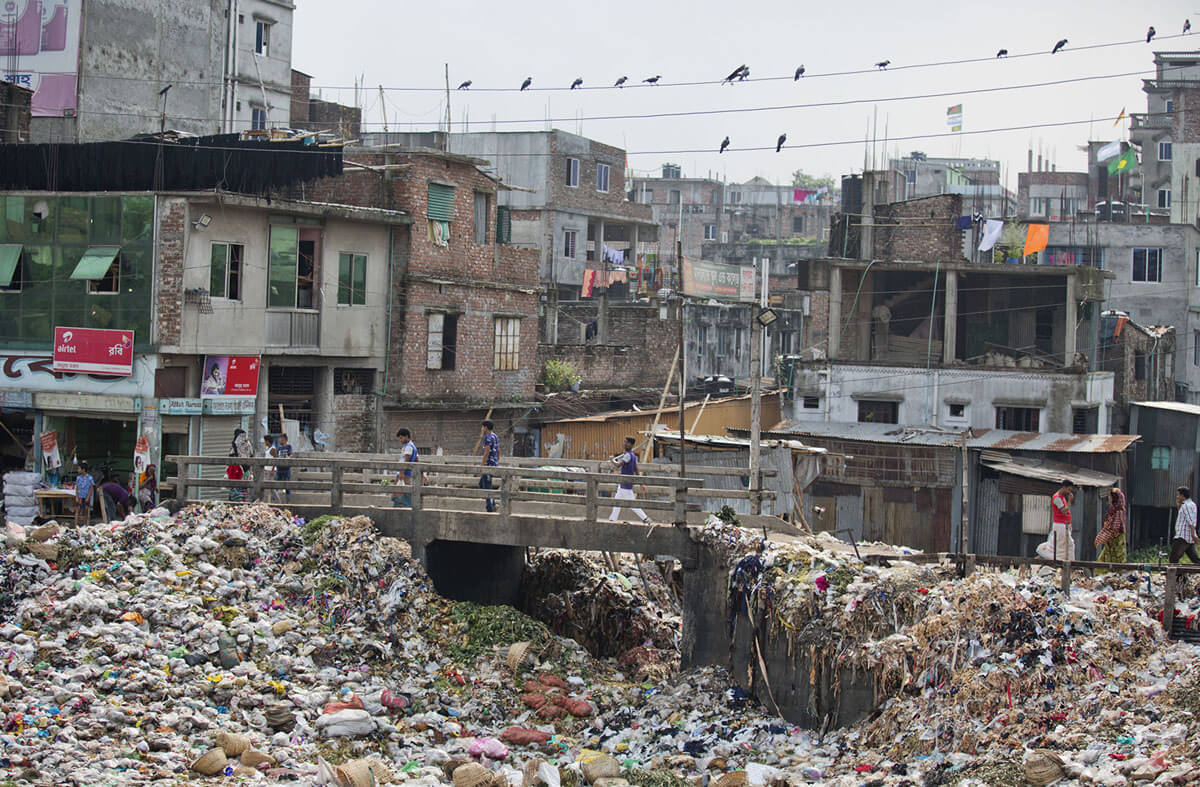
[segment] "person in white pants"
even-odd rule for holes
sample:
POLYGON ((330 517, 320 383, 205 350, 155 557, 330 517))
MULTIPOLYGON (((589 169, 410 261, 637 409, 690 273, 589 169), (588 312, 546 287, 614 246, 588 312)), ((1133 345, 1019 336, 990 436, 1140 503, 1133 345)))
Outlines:
MULTIPOLYGON (((619 466, 619 474, 632 477, 638 475, 637 458, 633 451, 636 440, 632 437, 626 437, 624 441, 624 452, 611 458, 612 463, 619 466)), ((631 500, 635 499, 632 482, 619 484, 614 497, 619 500, 631 500)), ((644 523, 648 523, 649 519, 643 510, 632 506, 632 512, 644 523)), ((617 521, 621 510, 620 506, 614 506, 608 521, 617 521)))

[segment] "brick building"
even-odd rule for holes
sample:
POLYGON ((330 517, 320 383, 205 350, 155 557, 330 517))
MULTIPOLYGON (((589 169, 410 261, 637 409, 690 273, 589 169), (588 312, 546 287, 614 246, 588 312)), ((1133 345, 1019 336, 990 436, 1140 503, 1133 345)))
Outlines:
POLYGON ((471 452, 482 420, 490 411, 506 453, 523 451, 536 442, 525 419, 534 399, 534 388, 540 369, 537 363, 538 254, 506 242, 508 226, 499 220, 498 204, 504 187, 483 171, 481 159, 425 148, 385 146, 347 150, 348 159, 360 165, 337 177, 304 186, 303 197, 320 202, 333 200, 377 209, 399 211, 414 218, 411 226, 398 229, 393 239, 386 356, 380 388, 385 398, 381 427, 389 444, 398 426, 409 426, 421 450, 443 449, 447 453, 471 452))
POLYGON ((295 69, 291 69, 291 82, 290 123, 292 128, 314 131, 326 131, 347 139, 354 139, 360 136, 362 110, 358 107, 351 107, 323 100, 311 94, 311 76, 295 69))
POLYGON ((1176 343, 1176 329, 1171 326, 1145 326, 1132 321, 1127 313, 1109 310, 1102 313, 1100 328, 1100 368, 1114 373, 1116 411, 1114 412, 1115 432, 1126 433, 1130 422, 1129 404, 1140 401, 1173 401, 1176 396, 1175 367, 1176 343))

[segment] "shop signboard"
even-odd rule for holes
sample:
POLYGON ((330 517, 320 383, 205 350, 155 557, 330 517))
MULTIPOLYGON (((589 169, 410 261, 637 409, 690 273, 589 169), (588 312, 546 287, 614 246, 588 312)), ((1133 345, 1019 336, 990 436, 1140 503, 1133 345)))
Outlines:
POLYGON ((83 0, 10 0, 0 4, 0 56, 5 64, 0 78, 34 91, 31 103, 32 117, 72 117, 77 109, 78 68, 83 0))
MULTIPOLYGON (((33 354, 0 348, 0 397, 5 397, 2 401, 15 401, 6 397, 16 394, 19 400, 27 401, 26 397, 42 392, 53 393, 98 393, 150 397, 154 390, 154 371, 157 365, 157 357, 152 354, 137 353, 134 358, 132 374, 118 377, 82 372, 67 372, 55 370, 51 353, 33 354)), ((4 313, 0 307, 0 321, 4 313)), ((15 404, 11 406, 29 406, 15 404)))
POLYGON ((222 397, 204 399, 204 413, 210 415, 253 415, 256 411, 256 399, 252 397, 222 397))
POLYGON ((755 297, 755 272, 753 267, 733 265, 685 258, 683 260, 683 294, 690 297, 735 301, 753 301, 755 297))
POLYGON ((78 372, 118 376, 127 376, 133 373, 133 331, 66 327, 56 327, 52 365, 55 372, 78 372))
POLYGON ((141 399, 137 397, 117 395, 76 393, 59 393, 37 392, 34 396, 36 409, 58 411, 83 411, 124 413, 135 415, 141 410, 141 399))
POLYGON ((33 404, 33 397, 32 393, 24 391, 12 391, 0 390, 0 407, 11 408, 32 408, 33 404))
POLYGON ((196 415, 200 415, 203 411, 203 401, 199 398, 160 398, 158 410, 161 415, 181 415, 185 416, 196 415))
POLYGON ((259 356, 205 356, 201 386, 201 398, 206 400, 230 397, 256 397, 260 360, 259 356))

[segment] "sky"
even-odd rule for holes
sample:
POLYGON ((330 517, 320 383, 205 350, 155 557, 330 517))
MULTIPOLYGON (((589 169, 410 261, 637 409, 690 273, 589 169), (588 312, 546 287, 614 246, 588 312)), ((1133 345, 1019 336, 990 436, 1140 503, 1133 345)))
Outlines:
POLYGON ((836 3, 691 0, 684 2, 608 0, 598 3, 547 1, 418 3, 401 0, 296 0, 292 66, 307 73, 324 99, 353 105, 355 79, 367 87, 358 93, 366 130, 394 130, 432 130, 445 121, 445 64, 449 66, 451 121, 456 130, 543 130, 549 125, 628 150, 628 167, 639 175, 657 175, 664 162, 680 164, 687 177, 715 177, 738 183, 757 176, 783 184, 797 168, 818 176, 861 172, 866 163, 921 150, 928 155, 1000 159, 1005 184, 1014 189, 1030 147, 1063 170, 1083 170, 1087 158, 1079 149, 1088 139, 1110 141, 1125 135, 1128 123, 1113 127, 1117 113, 1146 111, 1141 79, 1153 76, 1153 52, 1200 49, 1200 1, 1077 2, 1015 0, 1002 5, 924 1, 836 3), (742 63, 750 66, 750 80, 733 85, 677 83, 718 82, 742 63), (946 118, 947 107, 963 104, 963 134, 951 134, 946 118), (1194 17, 1198 32, 1180 38, 1183 22, 1194 17), (1061 53, 1047 54, 1061 37, 1070 41, 1061 53), (1159 32, 1152 45, 1143 41, 1150 24, 1159 32), (632 87, 608 89, 624 74, 632 87), (640 80, 661 74, 658 86, 643 86, 640 80), (525 77, 533 77, 532 90, 517 92, 525 77), (725 135, 732 141, 724 155, 716 152, 725 135), (587 90, 564 90, 578 77, 587 90), (775 153, 776 138, 786 132, 785 148, 775 153), (979 58, 981 62, 915 67, 979 58), (798 82, 792 75, 801 64, 807 72, 798 82), (469 90, 453 89, 467 79, 473 83, 469 90), (886 72, 873 65, 890 59, 886 72), (1004 47, 1011 58, 994 57, 1004 47))

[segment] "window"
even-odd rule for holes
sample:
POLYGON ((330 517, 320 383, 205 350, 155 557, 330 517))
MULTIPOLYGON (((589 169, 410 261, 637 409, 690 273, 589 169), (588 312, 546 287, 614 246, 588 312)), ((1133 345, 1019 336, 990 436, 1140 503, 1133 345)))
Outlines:
POLYGON ((0 292, 21 292, 24 278, 23 274, 22 255, 23 245, 19 244, 0 244, 0 292))
POLYGON ((1132 282, 1162 282, 1161 258, 1162 252, 1161 248, 1134 248, 1132 252, 1132 282))
POLYGON ((489 213, 488 208, 488 194, 481 192, 475 192, 474 197, 474 242, 477 244, 487 244, 487 226, 489 213))
POLYGON ((716 232, 716 224, 704 224, 704 240, 716 240, 717 235, 716 232))
POLYGON ((495 338, 494 343, 494 370, 501 371, 516 371, 519 366, 520 318, 511 317, 497 317, 494 321, 495 338))
POLYGON ((115 294, 120 292, 120 247, 108 246, 95 246, 87 248, 71 274, 71 279, 81 279, 88 281, 87 290, 88 294, 115 294))
POLYGON ((1165 110, 1167 114, 1172 114, 1174 110, 1174 101, 1170 99, 1166 100, 1166 106, 1165 110))
MULTIPOLYGON (((677 189, 669 189, 669 204, 674 205, 679 205, 681 201, 681 192, 677 189)), ((601 189, 598 184, 598 190, 606 191, 608 189, 606 188, 601 189)))
POLYGON ((1172 160, 1172 142, 1168 141, 1162 141, 1158 143, 1158 157, 1160 161, 1168 161, 1172 160))
POLYGON ((601 164, 597 163, 596 191, 607 193, 609 191, 610 177, 610 166, 606 164, 601 164))
POLYGON ((917 173, 915 169, 911 169, 909 170, 905 170, 904 173, 906 184, 912 185, 916 183, 917 173))
POLYGON ((1148 357, 1146 353, 1134 351, 1134 377, 1136 381, 1145 381, 1148 375, 1148 357))
POLYGON ((898 423, 898 402, 882 400, 859 400, 858 405, 858 421, 866 423, 889 423, 894 424, 898 423))
POLYGON ((243 250, 243 245, 220 242, 214 242, 211 247, 210 258, 210 296, 218 298, 225 298, 231 300, 240 300, 240 285, 243 250))
POLYGON ((498 206, 497 211, 497 225, 495 235, 495 239, 497 243, 511 243, 511 212, 509 206, 498 206))
POLYGON ((448 247, 450 239, 450 223, 453 218, 454 212, 455 190, 453 186, 434 183, 429 183, 427 189, 427 213, 429 236, 430 241, 438 246, 448 247))
POLYGON ((263 20, 256 20, 255 45, 255 53, 265 57, 269 56, 270 43, 271 23, 263 20))
POLYGON ((579 167, 580 163, 578 159, 574 158, 566 158, 566 177, 565 184, 569 187, 578 187, 579 183, 579 167))
POLYGON ((801 234, 804 232, 805 222, 805 217, 802 215, 794 215, 792 218, 792 230, 793 234, 801 234))
POLYGON ((1098 421, 1099 409, 1095 406, 1073 408, 1072 415, 1072 430, 1074 434, 1096 434, 1098 431, 1098 421))
POLYGON ((654 195, 654 190, 652 189, 643 188, 638 192, 640 196, 639 202, 646 204, 653 203, 654 195))
POLYGON ((445 313, 429 313, 428 318, 427 355, 427 369, 438 370, 455 370, 457 343, 457 327, 458 315, 445 313))
POLYGON ((577 230, 564 230, 564 236, 563 255, 568 258, 574 259, 576 254, 577 230))
POLYGON ((343 252, 339 254, 338 291, 338 297, 337 301, 339 305, 365 305, 366 297, 365 283, 367 259, 366 255, 343 252))
POLYGON ((1040 408, 1036 407, 1004 406, 996 406, 995 428, 999 429, 1026 432, 1039 432, 1039 424, 1040 408))
POLYGON ((731 191, 729 200, 730 204, 739 204, 742 200, 742 196, 741 192, 735 191, 731 191))
POLYGON ((1151 452, 1151 470, 1169 470, 1170 464, 1170 446, 1158 445, 1160 446, 1153 446, 1151 452))
POLYGON ((314 309, 317 244, 313 229, 284 224, 271 224, 269 241, 267 306, 275 308, 295 308, 314 309))
POLYGON ((1171 207, 1171 189, 1157 189, 1157 203, 1159 208, 1166 209, 1171 207))
POLYGON ((339 395, 371 393, 374 389, 375 368, 337 367, 334 370, 334 394, 339 395))
POLYGON ((819 396, 815 395, 805 395, 802 399, 802 407, 805 409, 819 409, 819 396))
POLYGON ((265 108, 259 107, 252 107, 251 112, 251 130, 265 130, 267 126, 267 113, 265 108))
POLYGON ((957 418, 961 419, 966 417, 966 405, 963 403, 949 403, 948 408, 949 418, 957 418))

